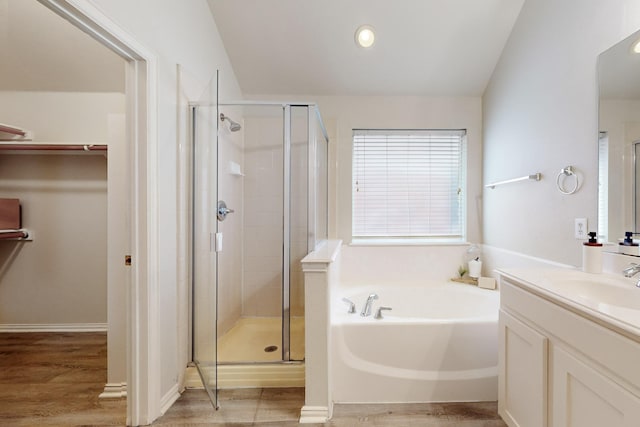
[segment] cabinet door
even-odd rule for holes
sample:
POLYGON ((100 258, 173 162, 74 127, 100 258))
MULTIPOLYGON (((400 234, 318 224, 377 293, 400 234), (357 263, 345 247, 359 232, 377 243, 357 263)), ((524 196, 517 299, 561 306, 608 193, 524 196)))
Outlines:
POLYGON ((552 386, 553 406, 552 413, 553 427, 638 427, 640 423, 640 399, 608 378, 599 373, 596 369, 579 360, 564 350, 554 346, 552 353, 552 386))
POLYGON ((499 413, 507 424, 511 427, 547 427, 547 363, 548 339, 533 329, 501 310, 499 319, 500 335, 499 370, 499 413))

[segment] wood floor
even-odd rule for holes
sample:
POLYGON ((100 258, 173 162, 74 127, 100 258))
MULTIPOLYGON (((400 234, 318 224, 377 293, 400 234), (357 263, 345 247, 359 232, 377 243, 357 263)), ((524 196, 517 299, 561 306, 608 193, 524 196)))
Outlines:
MULTIPOLYGON (((244 389, 220 391, 220 409, 212 414, 209 399, 202 390, 187 390, 171 409, 152 425, 193 426, 257 426, 286 427, 301 426, 297 421, 304 402, 304 390, 300 388, 289 388, 285 389, 244 389)), ((507 427, 497 414, 497 406, 495 402, 457 403, 362 405, 335 405, 334 416, 331 421, 316 426, 348 427, 358 426, 402 427, 507 427)))
POLYGON ((126 400, 99 400, 98 396, 103 390, 107 379, 106 372, 106 333, 0 333, 0 426, 21 426, 58 425, 62 426, 85 425, 124 425, 126 420, 126 400))
MULTIPOLYGON (((106 383, 106 333, 0 333, 0 426, 76 426, 99 425, 123 426, 125 422, 126 400, 99 400, 98 396, 106 383)), ((281 389, 244 389, 220 391, 220 409, 214 412, 205 392, 201 390, 186 390, 177 402, 152 425, 173 426, 296 426, 300 410, 304 402, 304 390, 300 388, 281 389)), ((496 413, 496 402, 474 403, 370 405, 336 405, 333 420, 319 425, 340 427, 361 426, 486 427, 506 427, 496 413)))

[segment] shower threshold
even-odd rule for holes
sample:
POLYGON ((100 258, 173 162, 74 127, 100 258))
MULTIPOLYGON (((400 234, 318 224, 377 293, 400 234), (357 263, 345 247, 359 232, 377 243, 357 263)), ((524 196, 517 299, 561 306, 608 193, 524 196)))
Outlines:
MULTIPOLYGON (((279 388, 290 387, 305 387, 305 367, 304 362, 282 362, 280 363, 238 364, 230 364, 218 365, 218 375, 217 388, 221 389, 242 388, 264 388, 275 387, 279 388)), ((200 377, 195 367, 188 367, 186 373, 185 384, 186 388, 202 389, 203 387, 200 377)))

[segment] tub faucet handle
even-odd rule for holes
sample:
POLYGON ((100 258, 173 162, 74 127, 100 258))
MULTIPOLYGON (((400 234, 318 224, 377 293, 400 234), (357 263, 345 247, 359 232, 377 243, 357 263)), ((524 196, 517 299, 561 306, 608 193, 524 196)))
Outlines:
POLYGON ((387 310, 391 311, 392 309, 393 308, 389 307, 382 306, 378 308, 374 316, 375 319, 383 319, 382 312, 382 310, 387 310))
POLYGON ((350 300, 346 298, 342 298, 342 301, 348 304, 349 305, 348 312, 349 313, 351 314, 356 312, 356 310, 355 303, 350 300))

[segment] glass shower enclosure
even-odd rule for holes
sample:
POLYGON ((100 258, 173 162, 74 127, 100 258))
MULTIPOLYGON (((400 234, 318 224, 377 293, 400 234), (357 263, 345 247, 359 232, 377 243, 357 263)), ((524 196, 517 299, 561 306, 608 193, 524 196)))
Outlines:
POLYGON ((304 286, 300 260, 328 238, 327 179, 328 137, 316 105, 312 103, 272 103, 244 101, 211 105, 193 105, 191 113, 193 130, 192 189, 192 315, 193 359, 215 405, 216 391, 224 381, 225 370, 233 365, 234 378, 242 377, 241 383, 229 386, 251 386, 254 374, 256 387, 264 385, 266 372, 259 373, 260 366, 279 365, 300 365, 304 360, 304 286), (244 376, 237 373, 244 368, 248 371, 244 376))

